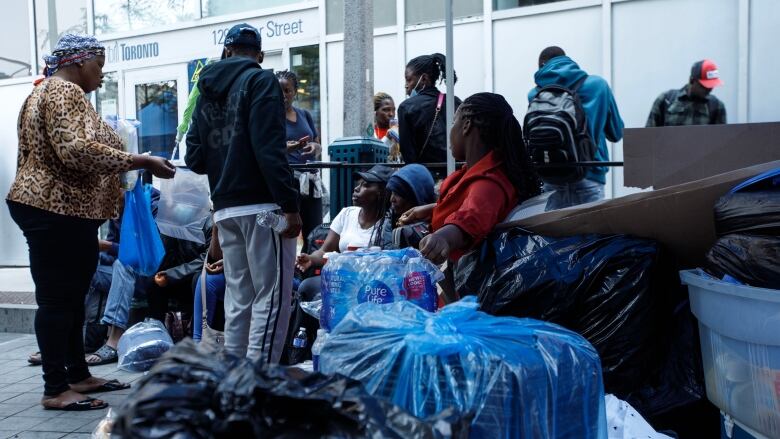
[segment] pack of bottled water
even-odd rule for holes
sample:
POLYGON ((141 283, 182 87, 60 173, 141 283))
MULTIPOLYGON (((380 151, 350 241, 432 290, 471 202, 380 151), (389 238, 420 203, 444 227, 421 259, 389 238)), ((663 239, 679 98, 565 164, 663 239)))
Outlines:
POLYGON ((352 308, 362 303, 381 304, 407 300, 428 311, 435 312, 438 301, 436 284, 444 277, 438 267, 423 257, 416 249, 409 248, 398 250, 362 250, 331 255, 321 273, 322 285, 322 307, 320 315, 320 325, 329 331, 337 325, 352 308))

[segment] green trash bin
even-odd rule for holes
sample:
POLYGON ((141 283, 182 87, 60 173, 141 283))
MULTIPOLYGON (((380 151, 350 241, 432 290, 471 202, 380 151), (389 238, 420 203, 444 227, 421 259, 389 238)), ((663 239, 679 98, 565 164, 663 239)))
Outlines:
MULTIPOLYGON (((330 161, 348 163, 386 163, 388 154, 388 148, 382 141, 372 138, 355 136, 336 139, 328 148, 330 161)), ((330 168, 330 206, 331 218, 335 217, 343 208, 352 205, 352 194, 355 184, 353 174, 357 171, 367 170, 370 166, 358 168, 353 167, 347 168, 330 168)))

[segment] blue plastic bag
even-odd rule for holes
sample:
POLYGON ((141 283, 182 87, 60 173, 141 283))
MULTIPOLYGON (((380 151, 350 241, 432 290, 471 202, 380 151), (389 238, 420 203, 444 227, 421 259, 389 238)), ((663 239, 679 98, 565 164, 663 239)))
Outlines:
POLYGON ((133 268, 136 273, 145 276, 153 276, 157 271, 165 254, 165 250, 155 221, 152 214, 151 201, 152 185, 142 184, 139 176, 139 180, 132 191, 125 192, 125 203, 120 232, 119 260, 124 264, 133 268))
POLYGON ((386 399, 420 417, 426 417, 449 407, 474 415, 469 436, 475 438, 607 438, 603 387, 600 361, 595 349, 582 337, 557 325, 534 320, 491 316, 478 310, 475 297, 467 297, 432 314, 406 301, 381 306, 359 305, 346 316, 325 341, 320 358, 321 371, 327 374, 340 373, 362 381, 371 394, 386 399))
POLYGON ((442 279, 443 275, 436 266, 426 259, 415 249, 408 248, 400 250, 364 250, 332 255, 321 272, 322 286, 322 308, 320 318, 320 325, 329 332, 353 308, 359 304, 367 302, 378 304, 407 300, 429 311, 436 311, 438 297, 435 283, 442 279))

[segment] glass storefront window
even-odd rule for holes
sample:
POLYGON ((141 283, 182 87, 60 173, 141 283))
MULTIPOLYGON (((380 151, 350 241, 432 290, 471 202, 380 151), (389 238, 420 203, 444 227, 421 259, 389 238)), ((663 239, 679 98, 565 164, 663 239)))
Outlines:
MULTIPOLYGON (((378 28, 396 25, 396 0, 373 0, 373 12, 374 28, 378 28)), ((327 34, 335 34, 344 32, 344 0, 326 0, 326 22, 327 34)))
POLYGON ((117 32, 142 29, 154 26, 161 26, 200 18, 200 0, 94 0, 95 30, 96 35, 117 32))
POLYGON ((118 116, 118 89, 117 72, 108 72, 104 74, 103 85, 97 90, 96 103, 96 109, 102 118, 106 118, 108 116, 118 116))
POLYGON ((178 122, 178 111, 177 80, 167 80, 144 83, 135 85, 136 118, 141 124, 139 131, 139 151, 149 151, 153 154, 170 158, 175 143, 175 139, 178 122))
MULTIPOLYGON (((444 20, 444 1, 439 1, 406 0, 405 13, 406 25, 413 25, 444 20)), ((453 14, 454 18, 462 18, 476 16, 481 16, 483 11, 483 4, 482 0, 453 0, 453 14)))
POLYGON ((321 133, 321 125, 320 90, 319 49, 318 45, 290 48, 290 70, 295 73, 298 79, 298 90, 296 106, 310 111, 313 117, 318 133, 321 133))
POLYGON ((0 22, 2 29, 2 34, 5 40, 2 44, 2 50, 0 54, 0 79, 29 76, 33 74, 35 67, 31 63, 30 33, 28 1, 18 1, 3 2, 3 13, 0 22))
POLYGON ((493 0, 493 10, 501 10, 514 8, 528 6, 544 4, 561 1, 563 0, 493 0))
POLYGON ((39 57, 45 54, 51 54, 59 39, 63 34, 70 33, 87 34, 87 3, 83 0, 35 0, 36 45, 39 57))
POLYGON ((302 0, 264 0, 260 1, 256 0, 202 0, 202 17, 209 17, 237 13, 280 6, 297 3, 301 3, 302 0))

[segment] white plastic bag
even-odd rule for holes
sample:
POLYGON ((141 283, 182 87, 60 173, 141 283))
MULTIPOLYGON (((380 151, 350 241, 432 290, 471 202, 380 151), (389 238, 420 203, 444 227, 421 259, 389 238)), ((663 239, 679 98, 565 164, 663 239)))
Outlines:
POLYGON ((210 213, 209 186, 207 176, 197 174, 185 168, 178 168, 173 179, 162 180, 160 184, 160 196, 156 221, 161 234, 175 238, 205 244, 203 226, 210 213))
MULTIPOLYGON (((113 128, 122 140, 123 148, 124 151, 132 154, 139 154, 138 130, 140 126, 140 122, 136 120, 124 119, 111 115, 106 117, 105 122, 113 128)), ((129 191, 133 189, 138 178, 138 170, 133 170, 122 173, 121 178, 122 188, 129 191)))
POLYGON ((638 438, 657 439, 671 439, 669 436, 656 432, 636 410, 629 404, 610 394, 605 395, 605 401, 608 431, 608 439, 634 439, 638 438))
POLYGON ((164 325, 158 320, 147 318, 144 322, 138 323, 130 328, 123 334, 118 343, 118 368, 132 372, 141 372, 149 370, 158 358, 173 347, 174 343, 164 325))

